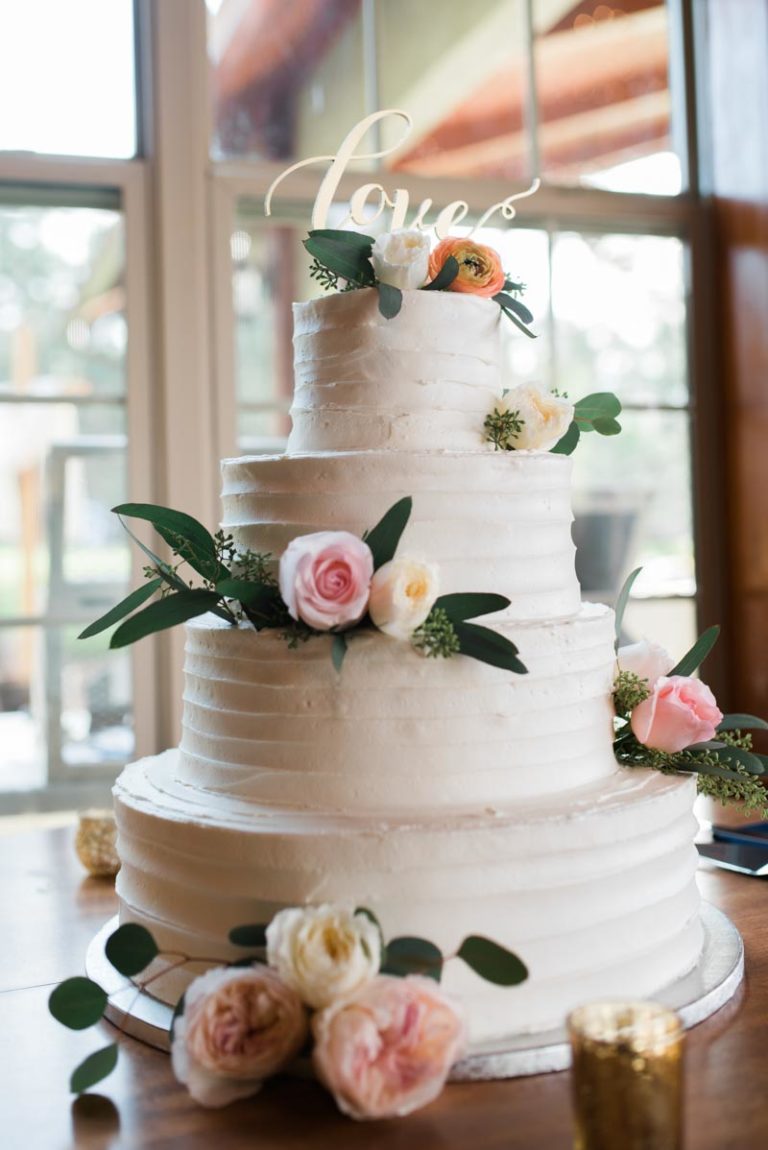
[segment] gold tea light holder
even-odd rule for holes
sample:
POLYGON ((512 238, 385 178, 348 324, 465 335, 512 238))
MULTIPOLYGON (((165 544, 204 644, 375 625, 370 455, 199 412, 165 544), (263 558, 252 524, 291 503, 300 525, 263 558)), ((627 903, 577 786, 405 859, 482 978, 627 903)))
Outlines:
POLYGON ((120 862, 116 848, 117 829, 114 812, 108 809, 90 809, 80 813, 75 838, 75 851, 80 861, 92 877, 114 877, 119 870, 120 862))

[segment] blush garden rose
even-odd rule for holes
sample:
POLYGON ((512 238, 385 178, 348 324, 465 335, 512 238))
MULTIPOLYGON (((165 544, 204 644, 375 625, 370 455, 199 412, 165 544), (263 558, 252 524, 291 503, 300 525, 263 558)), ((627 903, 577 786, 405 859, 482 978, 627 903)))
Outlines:
POLYGON ((301 536, 291 541, 281 558, 279 568, 279 590, 291 617, 319 631, 347 628, 360 621, 367 611, 370 584, 373 573, 373 558, 369 547, 360 539, 350 533, 328 531, 301 536))
POLYGON ((176 1020, 172 1040, 172 1066, 177 1079, 187 1087, 192 1097, 204 1107, 218 1108, 257 1092, 263 1080, 281 1070, 298 1054, 308 1034, 307 1012, 298 994, 265 965, 255 965, 249 968, 214 968, 192 982, 186 992, 184 1013, 176 1020))
POLYGON ((372 979, 379 970, 381 950, 379 929, 366 915, 330 905, 316 907, 290 908, 277 913, 267 928, 267 959, 286 984, 292 987, 308 1005, 316 1009, 326 1007, 337 998, 351 995, 372 979))
POLYGON ((402 978, 380 974, 352 998, 339 1000, 313 1017, 312 1026, 315 1042, 313 1061, 318 1076, 333 1094, 341 1111, 358 1120, 405 1116, 435 1099, 441 1092, 453 1063, 461 1056, 467 1038, 463 1016, 432 980, 415 974, 402 978))
POLYGON ((478 295, 484 297, 492 297, 503 290, 506 279, 499 254, 492 248, 466 239, 449 237, 438 244, 431 254, 429 261, 429 275, 431 280, 436 277, 450 256, 455 258, 459 266, 458 274, 445 290, 478 295))
POLYGON ((694 744, 712 740, 723 717, 710 688, 700 680, 685 676, 660 676, 654 685, 651 695, 633 709, 631 716, 631 728, 638 742, 652 749, 669 753, 679 752, 694 744))

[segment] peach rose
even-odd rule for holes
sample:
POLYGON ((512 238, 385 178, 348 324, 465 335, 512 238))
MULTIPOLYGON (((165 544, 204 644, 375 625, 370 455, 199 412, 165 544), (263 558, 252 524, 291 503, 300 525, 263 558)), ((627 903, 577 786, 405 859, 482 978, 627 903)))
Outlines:
POLYGON ((439 243, 429 257, 429 274, 430 280, 434 279, 450 256, 454 257, 459 265, 458 274, 446 290, 474 294, 485 297, 491 297, 503 290, 506 277, 501 265, 500 256, 494 249, 467 239, 448 237, 439 243))
POLYGON ((279 568, 279 586, 281 595, 292 618, 302 620, 312 628, 322 631, 352 626, 362 618, 368 607, 369 587, 373 572, 373 558, 369 547, 357 537, 347 532, 319 532, 295 538, 288 546, 281 558, 279 568))
POLYGON ((645 640, 640 641, 619 648, 617 654, 618 667, 620 671, 634 674, 648 683, 648 687, 652 690, 657 680, 662 676, 668 675, 675 662, 671 655, 659 644, 645 640))
POLYGON ((340 1109, 353 1118, 368 1119, 406 1115, 434 1100, 440 1094, 453 1063, 461 1056, 466 1036, 465 1021, 432 980, 418 976, 398 977, 379 975, 353 998, 338 1001, 313 1017, 312 1025, 315 1041, 313 1060, 317 1074, 333 1094, 340 1109))
POLYGON ((658 678, 649 697, 632 710, 630 727, 640 743, 653 749, 670 753, 678 752, 694 744, 713 739, 723 716, 709 687, 698 679, 677 675, 658 678))
POLYGON ((425 622, 438 596, 439 582, 438 572, 435 566, 404 557, 394 559, 382 565, 373 576, 370 592, 369 609, 371 620, 378 629, 394 638, 404 640, 410 639, 415 629, 425 622))
POLYGON ((257 1092, 263 1080, 286 1066, 298 1053, 306 1040, 308 1029, 306 1010, 296 992, 284 984, 276 973, 266 966, 256 965, 248 968, 214 968, 192 982, 185 994, 185 1010, 175 1024, 172 1042, 172 1066, 177 1079, 187 1086, 192 1097, 203 1106, 217 1108, 257 1092))

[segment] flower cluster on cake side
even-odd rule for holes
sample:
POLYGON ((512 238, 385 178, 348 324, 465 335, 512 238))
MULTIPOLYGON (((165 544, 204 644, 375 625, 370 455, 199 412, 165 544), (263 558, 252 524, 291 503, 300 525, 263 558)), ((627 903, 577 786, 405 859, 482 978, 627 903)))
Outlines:
MULTIPOLYGON (((405 1116, 438 1097, 452 1068, 466 1051, 467 1028, 462 1005, 444 993, 439 985, 445 961, 463 960, 480 978, 513 989, 527 978, 527 968, 515 954, 484 936, 467 936, 453 956, 444 956, 436 945, 420 937, 400 937, 385 943, 379 923, 370 911, 327 904, 283 909, 269 923, 236 927, 229 934, 229 943, 252 953, 228 965, 201 956, 163 955, 150 931, 138 924, 124 923, 106 940, 105 955, 120 974, 136 981, 123 987, 135 997, 169 970, 189 964, 211 963, 211 968, 191 982, 175 1008, 170 1033, 173 1073, 199 1104, 214 1109, 257 1093, 264 1082, 302 1056, 310 1059, 315 1072, 345 1114, 358 1120, 405 1116), (136 978, 163 957, 169 960, 143 979, 136 978)), ((107 1008, 107 992, 93 979, 78 977, 63 981, 49 996, 50 1013, 71 1030, 97 1025, 107 1008)), ((118 1042, 90 1054, 71 1074, 70 1089, 79 1094, 111 1074, 118 1060, 118 1042)))

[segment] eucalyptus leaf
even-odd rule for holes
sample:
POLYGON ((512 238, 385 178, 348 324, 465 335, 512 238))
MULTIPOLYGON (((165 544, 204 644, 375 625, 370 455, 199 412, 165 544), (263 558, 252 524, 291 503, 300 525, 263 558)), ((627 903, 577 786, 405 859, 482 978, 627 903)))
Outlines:
POLYGON ((163 580, 158 577, 148 582, 135 590, 113 608, 87 627, 78 635, 78 639, 87 639, 100 633, 122 619, 144 603, 162 586, 163 580))
POLYGON ((229 933, 228 938, 231 943, 236 946, 251 948, 265 948, 267 943, 266 936, 267 924, 251 924, 234 927, 229 933))
POLYGON ((568 455, 572 454, 579 442, 581 434, 580 426, 573 420, 570 425, 564 436, 550 449, 552 453, 568 455))
POLYGON ((424 285, 421 290, 430 291, 437 291, 446 290, 455 279, 459 272, 459 264, 454 256, 449 256, 446 260, 437 274, 431 281, 424 285))
POLYGON ((457 953, 460 958, 483 979, 497 985, 510 986, 522 983, 528 976, 528 970, 518 956, 497 943, 482 936, 468 936, 462 943, 457 953))
POLYGON ((118 1043, 112 1043, 90 1055, 75 1069, 70 1078, 70 1092, 80 1094, 105 1078, 115 1069, 118 1057, 118 1043))
POLYGON ((577 401, 574 406, 576 420, 580 423, 592 423, 601 417, 610 418, 616 418, 621 412, 622 408, 621 401, 611 392, 600 392, 588 395, 577 401))
POLYGON ((472 623, 458 622, 452 624, 459 641, 461 653, 485 663, 521 674, 527 674, 527 669, 518 656, 518 649, 509 639, 490 629, 472 623))
POLYGON ((427 940, 416 937, 401 936, 392 940, 386 946, 386 957, 381 968, 382 973, 402 977, 411 974, 418 974, 430 977, 439 982, 442 975, 443 957, 438 947, 427 940))
POLYGON ((110 648, 118 648, 126 646, 150 634, 166 629, 212 610, 217 606, 220 598, 217 592, 197 589, 172 594, 151 604, 125 621, 113 634, 110 643, 110 648))
POLYGON ((593 430, 603 436, 614 436, 621 433, 622 429, 621 425, 616 419, 608 417, 597 417, 592 423, 593 430))
POLYGON ((250 608, 267 610, 274 607, 275 603, 280 600, 279 592, 276 587, 243 579, 233 578, 227 578, 216 582, 216 592, 222 597, 235 600, 250 608))
POLYGON ((347 649, 347 639, 343 633, 338 633, 333 636, 331 651, 332 662, 336 671, 340 674, 347 649))
POLYGON ((444 610, 450 621, 454 623, 500 611, 511 605, 507 597, 493 593, 457 593, 440 596, 434 604, 433 609, 439 608, 444 610))
POLYGON ((513 310, 501 303, 500 306, 505 315, 509 318, 518 329, 531 339, 535 339, 537 338, 536 334, 529 329, 520 319, 513 310))
POLYGON ((717 757, 726 767, 728 763, 737 762, 752 774, 759 776, 765 774, 765 767, 758 755, 743 748, 730 746, 726 746, 725 748, 717 751, 717 757))
POLYGON ((631 572, 624 582, 617 598, 614 610, 615 614, 615 628, 616 646, 619 643, 624 616, 632 588, 637 578, 642 571, 642 567, 638 567, 631 572))
POLYGON ((176 590, 185 591, 189 589, 184 582, 166 562, 158 556, 138 538, 121 517, 121 524, 126 532, 150 560, 165 583, 176 590))
POLYGON ((716 625, 709 628, 699 637, 694 645, 669 673, 669 675, 690 676, 699 668, 717 641, 720 631, 720 627, 716 625))
POLYGON ((320 236, 311 236, 304 241, 305 248, 318 262, 332 273, 361 286, 372 285, 375 280, 374 271, 369 259, 370 252, 366 247, 354 245, 345 240, 320 236))
POLYGON ((403 300, 402 291, 398 288, 387 283, 379 282, 377 286, 379 301, 379 312, 387 319, 391 319, 398 315, 401 309, 403 300))
POLYGON ((139 503, 126 503, 112 509, 117 515, 148 521, 174 551, 206 579, 216 580, 226 576, 228 570, 218 560, 215 540, 208 530, 192 516, 163 506, 139 503))
POLYGON ((684 770, 707 775, 732 781, 743 782, 745 777, 736 771, 730 770, 725 767, 716 766, 705 762, 701 762, 695 759, 691 759, 684 770))
POLYGON ((408 496, 400 500, 390 508, 376 526, 363 537, 373 556, 374 570, 378 570, 384 563, 388 562, 394 557, 403 532, 409 520, 412 508, 412 498, 408 496))
POLYGON ((368 256, 375 241, 374 237, 344 229, 315 229, 308 232, 309 238, 330 240, 359 251, 365 251, 368 256))
POLYGON ((75 1030, 81 1030, 96 1024, 102 1018, 107 1002, 107 994, 97 983, 87 977, 77 976, 66 980, 57 986, 49 996, 48 1007, 54 1018, 68 1028, 75 1030))
POLYGON ((106 941, 105 954, 110 963, 123 975, 131 977, 144 970, 160 953, 158 946, 149 930, 137 923, 125 923, 117 928, 106 941))
POLYGON ((725 715, 717 729, 718 731, 760 729, 768 729, 768 722, 758 717, 748 714, 733 713, 725 715))
POLYGON ((514 297, 502 291, 491 297, 503 307, 505 311, 512 311, 524 322, 528 324, 532 323, 534 319, 533 313, 520 301, 514 297))

